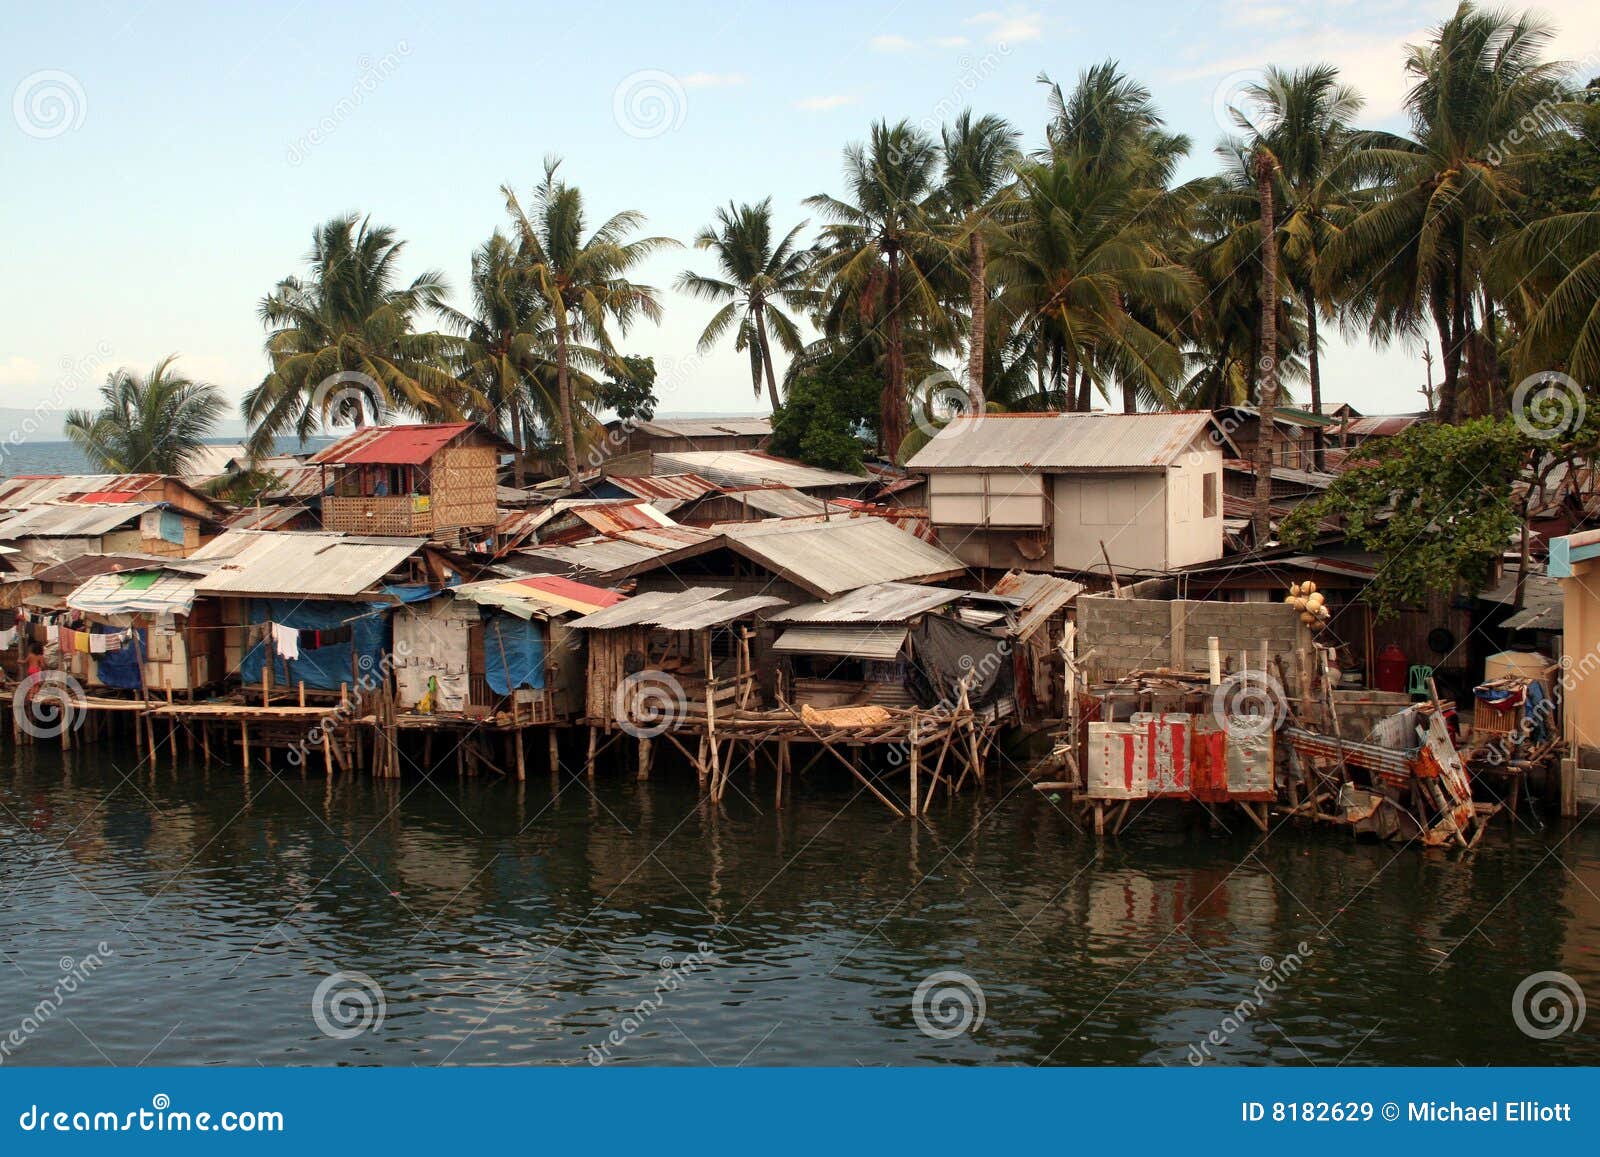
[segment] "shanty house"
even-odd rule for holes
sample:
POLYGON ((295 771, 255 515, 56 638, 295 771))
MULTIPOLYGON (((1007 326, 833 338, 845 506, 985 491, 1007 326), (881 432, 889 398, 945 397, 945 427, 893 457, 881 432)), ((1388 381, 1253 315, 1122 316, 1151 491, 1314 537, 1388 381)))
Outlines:
POLYGON ((63 599, 66 611, 83 619, 78 628, 58 638, 60 667, 87 685, 157 695, 170 691, 188 696, 224 679, 223 641, 217 600, 197 599, 196 587, 212 564, 172 560, 123 560, 86 578, 63 599))
POLYGON ((949 423, 908 462, 908 469, 928 475, 930 519, 941 543, 968 565, 984 568, 1106 573, 1106 557, 1117 573, 1162 571, 1220 557, 1223 553, 1222 446, 1209 412, 1131 414, 1087 413, 996 414, 957 418, 949 423))
POLYGON ((404 712, 485 717, 509 706, 508 714, 530 723, 555 723, 583 714, 585 673, 581 636, 567 629, 570 620, 622 602, 621 594, 558 577, 542 575, 468 583, 441 591, 437 597, 404 605, 395 612, 393 627, 396 704, 404 712))
POLYGON ((30 506, 67 503, 107 504, 134 503, 153 505, 191 514, 203 520, 219 521, 227 514, 227 507, 179 478, 158 474, 20 475, 0 480, 0 511, 14 511, 30 506))
POLYGON ((473 531, 486 532, 500 521, 496 503, 498 455, 512 449, 503 439, 472 422, 439 424, 364 427, 313 455, 308 463, 322 470, 322 529, 342 533, 432 537, 458 540, 473 531))
POLYGON ((155 503, 121 502, 65 502, 26 506, 0 516, 0 541, 16 548, 19 557, 12 563, 48 566, 87 554, 141 554, 184 558, 201 547, 205 533, 215 523, 190 511, 155 503))
POLYGON ((448 560, 428 548, 427 539, 360 536, 331 533, 232 531, 212 542, 194 560, 217 565, 194 586, 196 596, 219 599, 227 667, 238 672, 242 684, 300 685, 324 691, 382 682, 390 638, 390 617, 395 607, 432 597, 440 588, 460 580, 448 560))

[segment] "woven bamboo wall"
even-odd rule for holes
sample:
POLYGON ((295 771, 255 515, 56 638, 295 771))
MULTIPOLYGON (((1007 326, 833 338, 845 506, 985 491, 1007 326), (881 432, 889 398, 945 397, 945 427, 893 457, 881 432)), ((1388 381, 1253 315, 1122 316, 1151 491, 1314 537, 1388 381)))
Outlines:
POLYGON ((431 461, 432 514, 434 527, 493 526, 498 520, 496 505, 496 451, 490 446, 461 445, 442 449, 431 461))

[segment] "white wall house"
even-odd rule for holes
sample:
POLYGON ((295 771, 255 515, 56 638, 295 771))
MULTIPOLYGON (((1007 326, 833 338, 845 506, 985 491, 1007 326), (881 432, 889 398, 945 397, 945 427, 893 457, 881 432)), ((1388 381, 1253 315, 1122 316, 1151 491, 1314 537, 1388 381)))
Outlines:
POLYGON ((990 415, 953 420, 908 462, 908 470, 927 475, 930 517, 942 545, 970 566, 1105 573, 1101 542, 1119 574, 1159 572, 1223 556, 1222 478, 1223 444, 1208 413, 1108 414, 1041 413, 990 415))

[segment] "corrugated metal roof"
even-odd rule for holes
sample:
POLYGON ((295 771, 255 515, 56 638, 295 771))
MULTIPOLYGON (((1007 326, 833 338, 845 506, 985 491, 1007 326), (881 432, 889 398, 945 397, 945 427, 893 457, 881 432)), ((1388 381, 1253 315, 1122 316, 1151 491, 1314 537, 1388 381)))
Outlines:
POLYGON ((332 486, 332 478, 319 466, 303 463, 297 465, 275 468, 271 471, 277 481, 276 485, 266 491, 263 497, 280 499, 289 498, 312 498, 320 496, 325 485, 332 486))
POLYGON ((717 587, 693 587, 678 591, 655 591, 642 593, 605 609, 572 622, 573 627, 584 629, 614 629, 632 626, 655 626, 681 630, 697 630, 749 616, 759 609, 785 605, 785 600, 774 596, 759 595, 725 601, 720 600, 729 590, 717 587))
POLYGON ((815 623, 895 623, 904 621, 962 598, 967 593, 944 587, 893 582, 887 582, 855 589, 833 600, 798 605, 771 616, 774 622, 815 623))
POLYGON ((786 518, 819 515, 825 512, 827 508, 822 499, 789 487, 759 487, 730 490, 724 494, 727 498, 758 513, 772 517, 786 518))
POLYGON ((647 434, 658 436, 696 438, 726 436, 766 436, 772 433, 771 417, 753 416, 733 416, 718 418, 654 418, 648 421, 634 423, 634 429, 647 434))
POLYGON ((689 472, 696 473, 723 487, 779 485, 800 489, 871 484, 871 479, 842 472, 822 469, 757 451, 696 451, 676 453, 657 453, 652 456, 656 467, 666 466, 672 473, 689 472))
POLYGON ((784 631, 772 647, 775 652, 816 654, 891 662, 898 656, 906 641, 908 630, 904 627, 882 625, 873 627, 797 626, 784 631))
POLYGON ((1377 436, 1391 436, 1402 432, 1421 420, 1420 415, 1374 415, 1352 419, 1337 426, 1338 432, 1356 437, 1377 436))
POLYGON ((229 529, 244 529, 267 530, 275 529, 286 525, 302 515, 309 514, 309 507, 297 504, 249 507, 241 510, 225 521, 223 525, 229 529))
POLYGON ((312 455, 309 461, 314 464, 338 464, 421 465, 456 437, 473 427, 471 422, 453 423, 363 427, 312 455))
POLYGON ((660 527, 677 525, 671 518, 645 501, 631 499, 627 500, 593 500, 566 506, 564 511, 600 533, 609 535, 631 530, 648 530, 660 527))
POLYGON ((248 449, 241 443, 217 444, 206 443, 197 448, 184 462, 183 477, 205 479, 225 473, 230 462, 236 459, 248 460, 248 449))
POLYGON ((161 568, 166 560, 159 556, 140 554, 86 554, 57 564, 35 573, 32 577, 43 583, 80 583, 84 580, 99 575, 161 568))
POLYGON ((157 503, 116 503, 108 504, 62 503, 27 507, 10 515, 0 522, 0 539, 13 540, 34 537, 97 537, 138 519, 143 513, 161 508, 157 503))
POLYGON ((195 576, 162 571, 149 586, 137 589, 128 584, 129 575, 108 573, 89 578, 66 597, 66 605, 79 611, 98 614, 157 614, 166 613, 189 614, 201 580, 195 576))
POLYGON ((662 527, 651 530, 630 530, 614 536, 601 536, 564 544, 543 544, 523 548, 507 556, 504 562, 517 567, 519 559, 537 562, 539 566, 524 566, 528 570, 550 571, 556 569, 573 574, 608 574, 714 538, 710 532, 688 527, 662 527))
POLYGON ((509 579, 499 579, 462 585, 452 589, 453 596, 484 605, 494 605, 525 618, 537 615, 543 617, 571 614, 587 615, 623 601, 624 595, 550 574, 509 579))
POLYGON ((389 538, 345 535, 327 532, 261 531, 230 531, 208 545, 200 554, 208 558, 225 557, 227 562, 197 584, 198 593, 261 596, 350 597, 368 590, 412 556, 427 540, 423 538, 389 538))
POLYGON ((635 496, 648 499, 663 499, 692 500, 718 489, 715 483, 695 473, 681 473, 646 476, 629 476, 613 475, 606 479, 609 483, 635 496))
POLYGON ((908 461, 908 469, 956 470, 961 469, 1115 470, 1158 469, 1174 463, 1214 422, 1209 412, 1125 414, 1089 413, 988 414, 954 419, 908 461))
POLYGON ((0 509, 14 509, 36 504, 82 500, 83 496, 93 493, 114 493, 119 495, 118 501, 129 501, 162 484, 164 476, 157 474, 22 475, 0 480, 0 509))
POLYGON ((993 587, 991 593, 1020 601, 1017 635, 1018 639, 1027 639, 1052 616, 1064 610, 1085 588, 1081 583, 1047 574, 1018 571, 1012 571, 1001 578, 993 587))
MULTIPOLYGON (((1271 466, 1274 483, 1282 482, 1303 485, 1309 488, 1326 489, 1336 480, 1337 475, 1330 473, 1311 471, 1279 465, 1275 463, 1271 466)), ((1255 463, 1249 459, 1224 459, 1224 469, 1231 471, 1255 476, 1255 463)))
POLYGON ((966 572, 959 559, 880 518, 865 517, 823 522, 762 522, 726 525, 720 529, 732 549, 759 562, 824 599, 866 586, 904 580, 937 580, 966 572))

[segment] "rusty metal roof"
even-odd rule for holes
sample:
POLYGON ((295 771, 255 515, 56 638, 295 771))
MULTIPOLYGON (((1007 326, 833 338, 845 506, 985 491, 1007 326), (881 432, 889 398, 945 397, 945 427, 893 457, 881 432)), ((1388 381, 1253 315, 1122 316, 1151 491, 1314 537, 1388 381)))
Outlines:
POLYGON ((496 606, 522 618, 556 616, 570 614, 587 615, 622 601, 625 597, 616 592, 552 575, 533 575, 510 579, 497 579, 463 585, 452 589, 453 596, 484 605, 496 606))
POLYGON ((309 514, 309 507, 297 504, 256 507, 245 507, 223 522, 227 529, 245 529, 268 530, 282 527, 302 515, 309 514))
POLYGON ((311 456, 308 462, 319 465, 330 464, 421 465, 458 436, 473 428, 473 422, 388 426, 364 426, 311 456))
POLYGON ((945 587, 895 582, 887 582, 859 588, 832 600, 798 605, 773 615, 776 622, 850 624, 899 623, 962 598, 968 593, 945 587))
POLYGON ((721 599, 729 590, 719 587, 691 587, 677 591, 654 591, 644 593, 572 622, 571 626, 583 629, 612 629, 634 626, 654 626, 677 630, 697 630, 752 616, 756 611, 785 604, 785 600, 776 596, 758 595, 730 600, 721 599))
POLYGON ((733 416, 717 418, 656 418, 632 424, 635 430, 651 435, 673 437, 696 438, 768 436, 772 431, 770 416, 733 416))
POLYGON ((1358 437, 1391 436, 1400 433, 1422 420, 1422 415, 1377 415, 1355 418, 1337 425, 1337 433, 1358 437))
POLYGON ((1157 470, 1175 463, 1215 422, 1210 412, 1191 411, 1172 413, 1042 413, 988 414, 954 419, 907 462, 909 470, 951 470, 1022 469, 1045 470, 1157 470))
POLYGON ((607 478, 608 482, 637 497, 648 499, 664 499, 693 500, 718 489, 717 484, 694 473, 680 473, 644 476, 632 476, 614 475, 607 478))
POLYGON ((370 589, 427 543, 427 539, 344 535, 330 532, 248 531, 226 532, 197 552, 194 558, 226 560, 195 587, 200 594, 276 597, 352 597, 370 589))
POLYGON ((651 530, 629 530, 613 536, 598 536, 564 544, 544 544, 522 548, 505 557, 506 565, 531 572, 561 572, 574 575, 604 575, 704 542, 714 537, 710 532, 688 527, 659 527, 651 530))
POLYGON ((1019 600, 1018 624, 1016 634, 1019 639, 1027 639, 1052 616, 1062 611, 1086 588, 1081 583, 1047 574, 1011 570, 990 589, 993 594, 1019 600))

